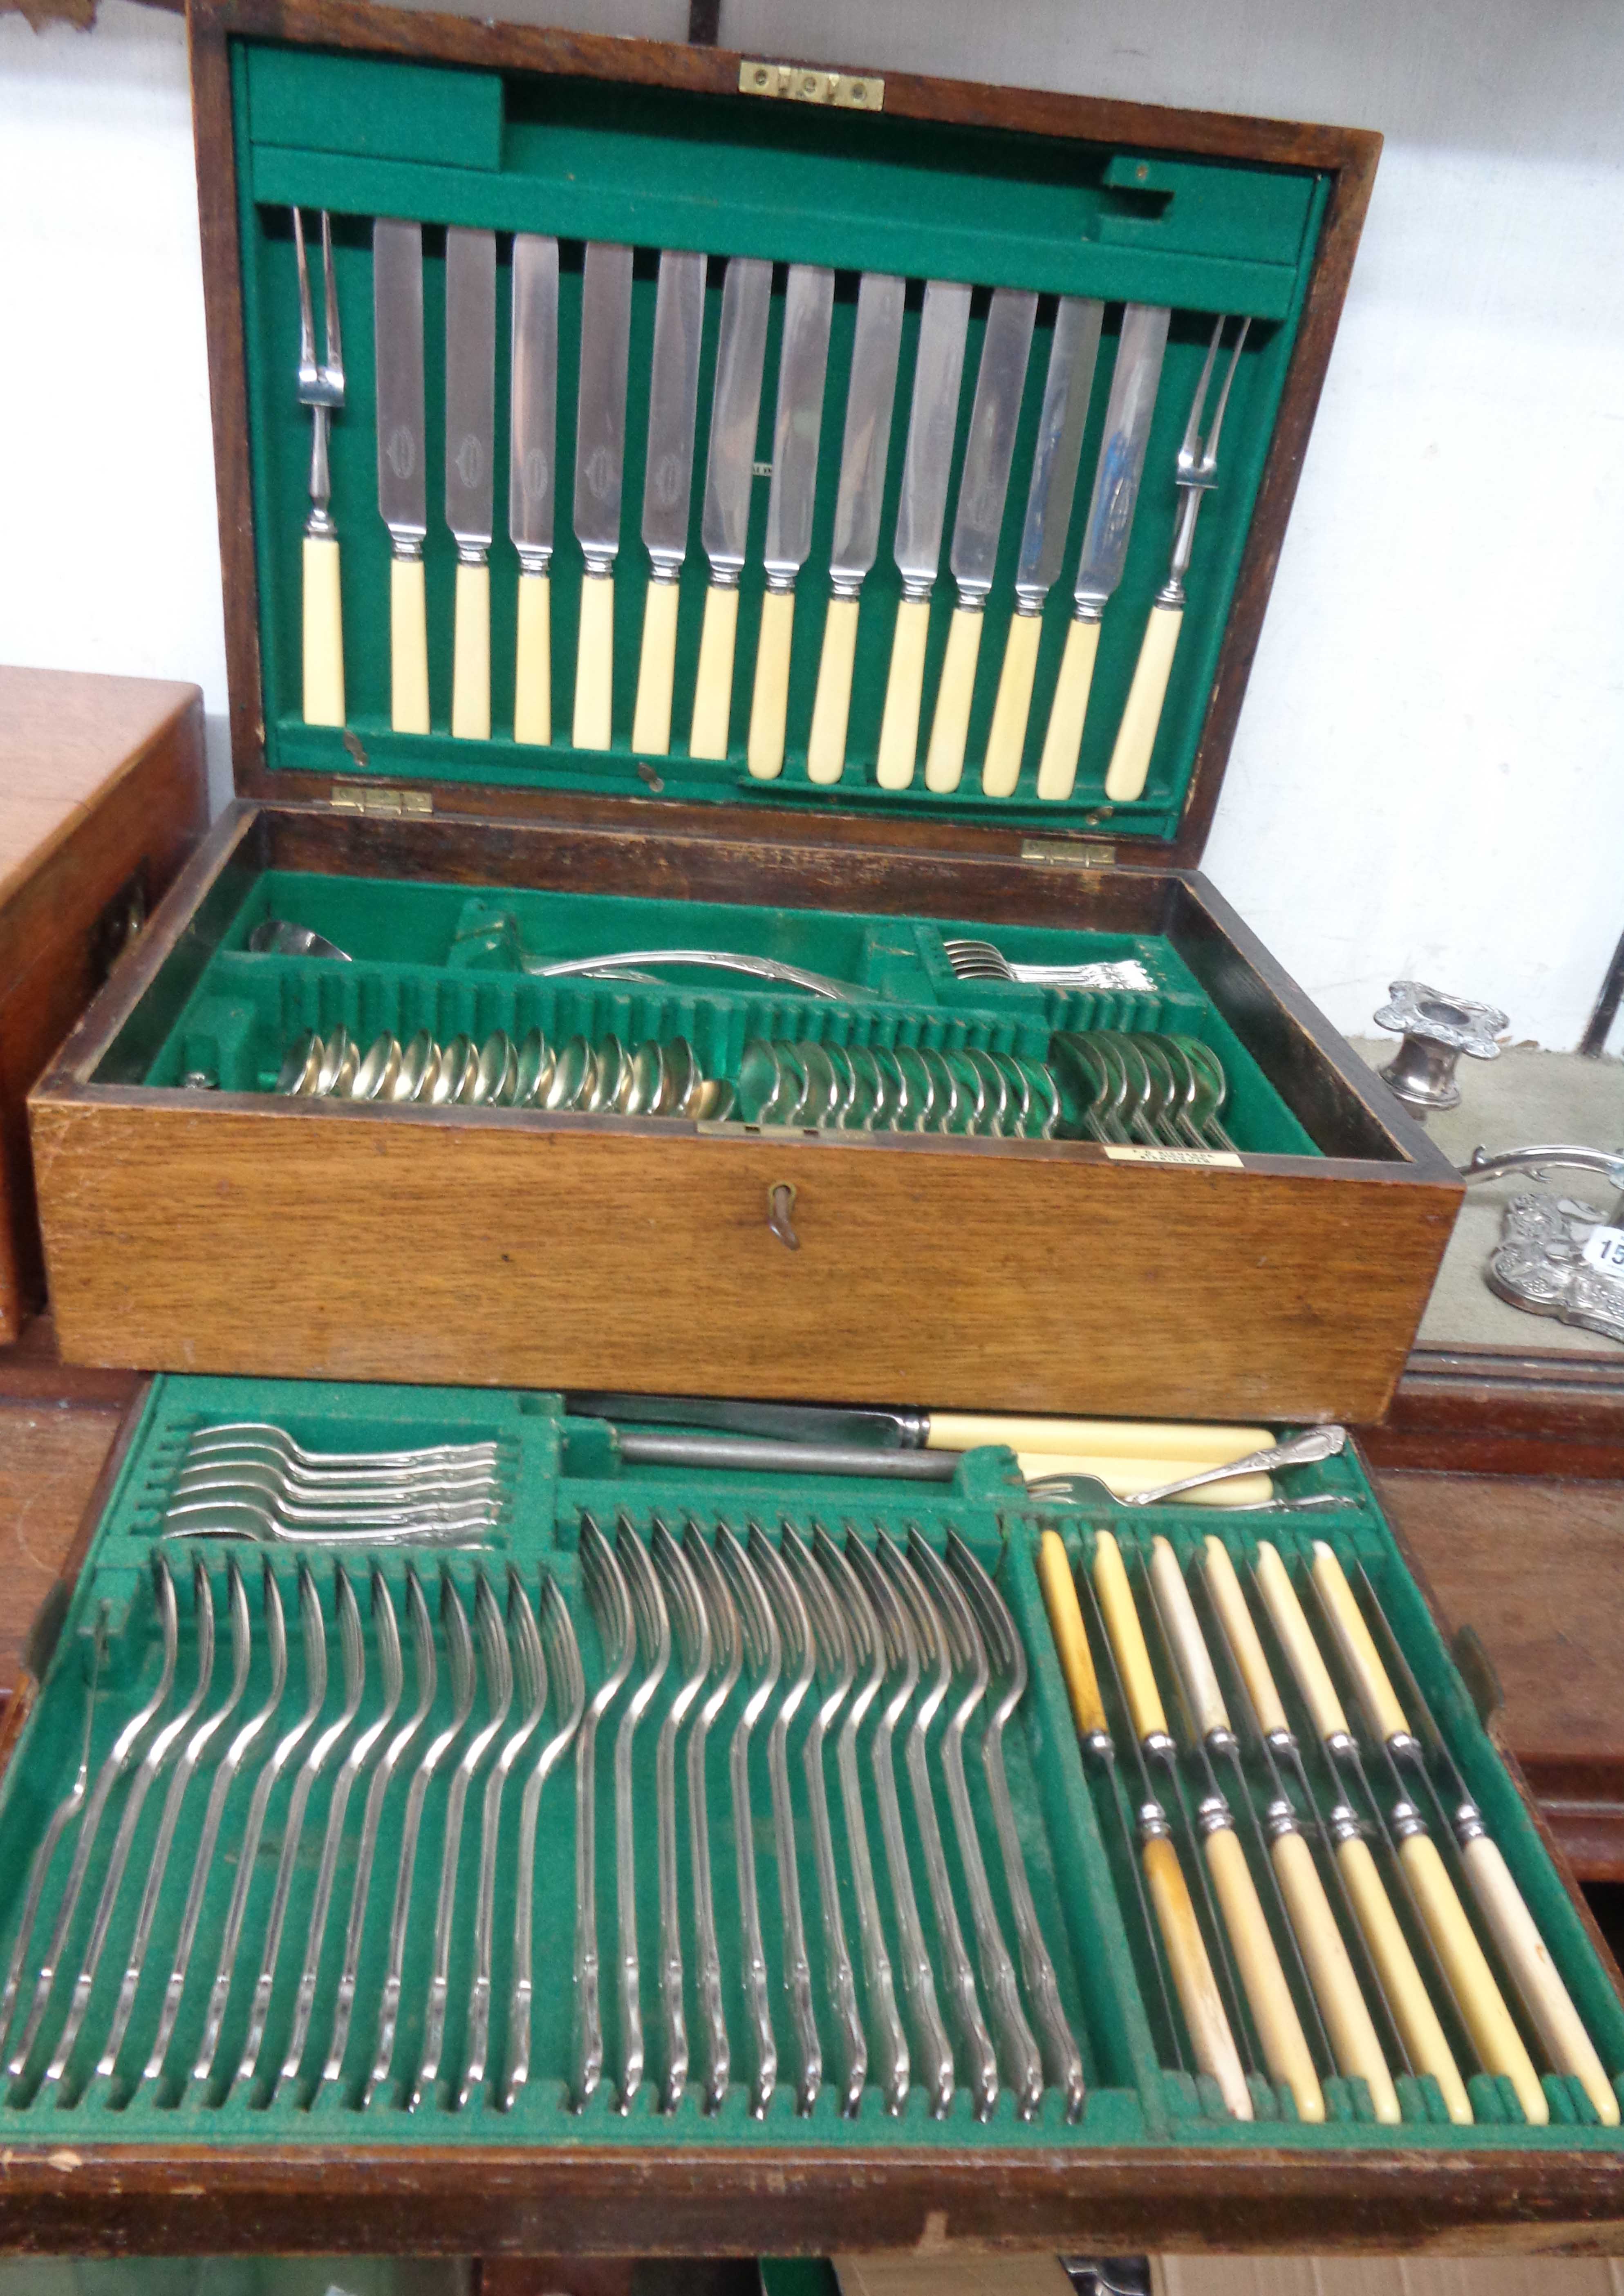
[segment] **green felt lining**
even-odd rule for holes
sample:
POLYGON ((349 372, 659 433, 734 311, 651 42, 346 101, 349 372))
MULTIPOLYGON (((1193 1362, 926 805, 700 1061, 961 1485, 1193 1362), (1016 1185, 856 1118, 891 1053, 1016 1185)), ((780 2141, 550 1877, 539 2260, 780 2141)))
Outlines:
MULTIPOLYGON (((1323 213, 1326 181, 1308 171, 1256 168, 728 99, 505 78, 499 166, 490 160, 485 93, 451 106, 443 143, 401 66, 239 45, 236 55, 240 211, 267 760, 274 768, 550 787, 774 805, 863 807, 1067 828, 1111 821, 1115 833, 1166 840, 1177 826, 1323 213), (1062 578, 1048 599, 1023 775, 1011 800, 984 800, 979 775, 1002 660, 1022 510, 1046 367, 1053 305, 1040 306, 994 588, 986 611, 964 785, 951 796, 879 791, 873 770, 899 581, 890 547, 901 477, 921 282, 931 275, 1100 296, 1110 305, 1062 578), (647 563, 639 536, 657 252, 666 245, 832 264, 838 274, 811 554, 798 590, 784 776, 765 784, 744 773, 768 485, 757 480, 742 596, 728 760, 712 763, 685 755, 707 572, 700 540, 707 419, 719 317, 721 263, 709 266, 689 554, 681 581, 673 756, 641 764, 629 749, 647 563), (448 733, 454 544, 441 517, 445 224, 552 232, 561 237, 557 548, 552 568, 554 745, 541 750, 512 742, 516 559, 505 536, 509 271, 506 237, 497 257, 496 541, 491 555, 492 739, 455 742, 448 733), (370 219, 378 213, 422 217, 429 463, 427 570, 432 733, 398 736, 389 728, 388 538, 376 507, 370 219), (581 250, 586 238, 630 240, 636 247, 620 554, 616 584, 614 746, 601 756, 570 746, 580 559, 570 526, 581 250), (911 278, 879 560, 864 589, 846 777, 828 791, 806 780, 805 758, 821 636, 858 269, 890 268, 911 278), (1039 805, 1034 784, 1103 426, 1121 300, 1165 301, 1176 311, 1126 575, 1105 619, 1077 790, 1068 802, 1039 805), (305 726, 300 698, 300 558, 311 425, 292 389, 297 321, 290 202, 333 210, 348 397, 332 434, 332 505, 341 540, 348 718, 365 764, 336 729, 305 726), (1146 791, 1131 804, 1107 805, 1103 780, 1152 598, 1165 577, 1176 503, 1172 468, 1215 312, 1253 316, 1226 423, 1219 486, 1206 497, 1188 584, 1189 604, 1146 791)), ((945 550, 932 611, 921 758, 954 598, 945 550)), ((775 296, 756 454, 770 458, 783 273, 775 296)), ((954 462, 963 458, 984 315, 984 294, 972 320, 954 462)), ((486 93, 493 76, 435 73, 486 93)))
MULTIPOLYGON (((1038 1526, 1053 1519, 1080 1558, 1095 1520, 1110 1521, 1135 1570, 1151 1526, 1130 1510, 1039 1516, 1016 1495, 1007 1452, 969 1454, 945 1487, 619 1469, 602 1428, 563 1421, 552 1396, 169 1377, 156 1382, 77 1587, 66 1626, 0 1799, 0 1859, 18 1877, 79 1759, 88 1661, 99 1618, 109 1648, 98 1681, 92 1775, 115 1730, 155 1681, 159 1650, 149 1562, 154 1531, 185 1439, 196 1425, 248 1418, 275 1421, 310 1447, 344 1450, 482 1438, 501 1443, 517 1495, 492 1571, 513 1561, 535 1600, 544 1568, 556 1574, 578 1623, 590 1685, 602 1665, 578 1573, 581 1514, 644 1538, 652 1521, 778 1525, 923 1534, 939 1551, 951 1525, 996 1575, 1030 1655, 1030 1683, 1005 1739, 1009 1772, 1038 1911, 1091 2085, 1081 2126, 1067 2127, 1052 2092, 1034 2123, 1016 2121, 1006 2094, 990 2123, 976 2125, 963 2091, 945 2121, 930 2120, 918 2089, 895 2120, 870 2092, 855 2120, 840 2119, 830 2086, 805 2118, 782 2087, 763 2121, 749 2118, 742 2087, 710 2117, 691 2090, 675 2116, 659 2116, 645 2087, 627 2116, 613 2110, 612 2079, 580 2114, 568 2109, 573 1883, 572 1769, 568 1761, 545 1789, 537 1873, 537 1997, 531 2080, 508 2115, 478 2095, 455 2112, 444 2090, 408 2114, 387 2088, 362 2120, 353 2102, 370 2053, 383 1917, 394 1866, 402 1777, 386 1809, 345 2079, 309 2103, 309 2074, 275 2100, 241 2087, 227 2100, 176 2077, 194 2051, 246 1790, 240 1780, 207 1896, 195 1964, 164 2082, 135 2086, 201 1811, 202 1780, 188 1797, 131 2032, 111 2081, 91 2076, 119 1959, 109 1952, 61 2104, 26 2085, 0 2104, 0 2124, 11 2144, 145 2140, 296 2143, 366 2136, 368 2142, 898 2146, 1095 2147, 1191 2143, 1299 2149, 1620 2149, 1620 2135, 1596 2127, 1574 2083, 1546 2077, 1553 2125, 1525 2128, 1505 2083, 1472 2079, 1475 2126, 1451 2128, 1423 2085, 1400 2080, 1404 2125, 1379 2128, 1357 2085, 1330 2080, 1328 2122, 1309 2127, 1261 2079, 1253 2124, 1228 2121, 1207 2084, 1177 2070, 1124 1858, 1119 1815, 1080 1759, 1032 1564, 1038 1526)), ((1365 1565, 1610 2070, 1624 2065, 1624 2013, 1451 1663, 1356 1462, 1346 1456, 1291 1475, 1292 1490, 1340 1493, 1346 1509, 1267 1526, 1291 1562, 1318 1536, 1365 1565)), ((674 1680, 658 1696, 636 1741, 637 1918, 651 2074, 660 2070, 652 1793, 655 1737, 674 1680)), ((713 1876, 735 2068, 749 2062, 737 2013, 739 1945, 726 1753, 741 1692, 713 1731, 707 1776, 713 1876)), ((408 1934, 400 2074, 414 2067, 445 1797, 435 1788, 427 1801, 408 1934)), ((281 2059, 325 1816, 331 1769, 311 1797, 271 2009, 272 2054, 281 2059)), ((609 2068, 616 2064, 612 1774, 615 1707, 598 1744, 598 1906, 609 2068)), ((460 1861, 446 2067, 459 2070, 483 1771, 469 1798, 460 1861)), ((234 2064, 281 1839, 286 1784, 272 1801, 225 2032, 234 2064)), ((769 1965, 777 1970, 779 1915, 761 1733, 752 1757, 752 1822, 769 1965)), ((1161 1509, 1153 1520, 1187 1561, 1200 1538, 1218 1530, 1243 1573, 1257 1529, 1212 1509, 1161 1509)), ((814 1998, 824 1999, 822 1938, 800 1762, 800 1721, 789 1744, 814 1998)), ((267 1553, 290 1615, 293 1707, 301 1693, 294 1554, 240 1545, 256 1617, 267 1553)), ((357 1787, 317 1995, 317 2032, 330 2000, 362 1789, 357 1787)), ((494 2055, 502 2063, 512 1869, 499 1863, 494 2055)), ((161 1780, 144 1813, 112 1935, 126 1936, 163 1796, 161 1780)), ((1009 1922, 972 1727, 967 1771, 1001 1920, 1009 1922)), ((177 1681, 192 1681, 190 1554, 174 1545, 183 1623, 177 1681)), ((112 1828, 106 1822, 64 1961, 75 1968, 112 1828)), ((899 1792, 927 1935, 933 1933, 901 1759, 899 1792)), ((443 1564, 471 1610, 476 1557, 456 1554, 443 1564)), ((378 1556, 398 1610, 407 1566, 398 1552, 378 1556)), ((774 2008, 784 2079, 795 2062, 781 1993, 774 2008)), ((827 1763, 839 1866, 848 1865, 832 1758, 827 1763)), ((961 1923, 969 1928, 955 1840, 943 1815, 961 1923)), ((681 1890, 689 1904, 685 1799, 679 1800, 681 1890)), ((21 1879, 0 1923, 0 1950, 10 1951, 21 1879)), ((314 1578, 331 1622, 332 1569, 322 1559, 314 1578)), ((226 1553, 216 1546, 205 1555, 219 1604, 226 1553)), ((67 1862, 59 1855, 43 1906, 48 1922, 67 1862)), ((510 1786, 502 1836, 511 1846, 518 1801, 510 1786)), ((251 1711, 264 1680, 260 1655, 243 1705, 251 1711)), ((1249 1753, 1246 1785, 1256 1803, 1262 1787, 1249 1753)), ((882 1904, 890 1902, 870 1805, 882 1904)), ((855 1960, 856 1908, 842 1906, 855 1960)), ((690 2040, 701 2031, 690 1990, 690 2040)), ((441 1563, 422 1565, 431 1594, 441 1563)))

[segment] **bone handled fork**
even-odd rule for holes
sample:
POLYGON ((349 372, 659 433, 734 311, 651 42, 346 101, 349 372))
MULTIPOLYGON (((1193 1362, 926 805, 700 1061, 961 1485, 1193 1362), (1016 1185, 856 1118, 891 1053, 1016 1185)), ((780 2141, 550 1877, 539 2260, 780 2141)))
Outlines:
POLYGON ((303 546, 303 714, 307 723, 342 726, 345 718, 339 540, 330 507, 329 434, 332 414, 344 404, 344 378, 330 217, 322 210, 321 227, 324 297, 324 357, 319 364, 316 356, 313 305, 301 211, 296 205, 291 210, 297 261, 299 314, 298 401, 312 408, 312 448, 308 486, 312 507, 305 527, 303 546))
POLYGON ((1176 485, 1181 498, 1169 576, 1153 603, 1105 782, 1106 796, 1116 802, 1137 799, 1144 789, 1177 641, 1185 603, 1185 585, 1202 496, 1216 482, 1218 440, 1228 398, 1251 321, 1243 317, 1234 340, 1210 426, 1203 440, 1200 429, 1209 387, 1226 320, 1221 316, 1216 322, 1176 463, 1176 485))

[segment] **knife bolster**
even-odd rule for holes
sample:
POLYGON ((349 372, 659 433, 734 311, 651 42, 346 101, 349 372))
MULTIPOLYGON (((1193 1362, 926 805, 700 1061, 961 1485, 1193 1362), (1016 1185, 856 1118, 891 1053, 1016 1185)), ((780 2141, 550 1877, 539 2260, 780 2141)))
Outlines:
POLYGON ((939 686, 926 760, 925 783, 929 791, 948 794, 958 788, 962 775, 984 615, 980 602, 961 602, 954 612, 939 686))
POLYGON ((832 595, 826 614, 808 754, 808 778, 818 785, 838 783, 843 774, 859 611, 858 595, 832 595))
POLYGON ((785 750, 788 693, 795 602, 793 587, 769 588, 763 596, 757 650, 747 758, 750 776, 768 781, 782 775, 785 750))
POLYGON ((489 652, 489 571, 488 562, 459 562, 455 586, 452 715, 451 730, 454 738, 488 740, 490 733, 489 652))
POLYGON ((409 556, 396 554, 390 561, 391 720, 395 731, 426 734, 430 730, 430 715, 424 564, 420 552, 409 556))
POLYGON ((1017 786, 1025 748, 1037 662, 1043 627, 1041 610, 1027 611, 1023 601, 1011 620, 983 768, 982 794, 990 797, 1012 796, 1017 786))
POLYGON ((550 636, 550 578, 545 564, 539 568, 522 568, 518 582, 515 665, 514 735, 517 742, 544 746, 552 742, 550 636))
POLYGON ((342 726, 345 717, 339 544, 335 536, 321 537, 307 532, 303 540, 303 714, 307 724, 342 726))
POLYGON ((1144 793, 1182 621, 1182 605, 1171 606, 1157 602, 1149 614, 1141 650, 1105 781, 1106 796, 1118 803, 1131 800, 1144 793))
POLYGON ((1037 794, 1043 800, 1063 801, 1070 797, 1076 778, 1101 629, 1100 619, 1078 616, 1070 624, 1059 678, 1053 700, 1039 768, 1037 794))
POLYGON ((679 589, 677 576, 656 570, 647 587, 632 740, 633 750, 640 754, 665 756, 669 753, 679 589))
POLYGON ((581 583, 572 737, 576 748, 603 750, 609 748, 611 741, 614 589, 612 568, 598 573, 589 567, 581 583))
POLYGON ((902 598, 898 608, 876 767, 876 780, 882 789, 898 790, 908 787, 915 777, 926 647, 930 618, 929 595, 902 598))
POLYGON ((689 753, 695 758, 724 761, 727 758, 734 647, 740 594, 736 583, 723 586, 713 581, 708 588, 695 686, 689 753))

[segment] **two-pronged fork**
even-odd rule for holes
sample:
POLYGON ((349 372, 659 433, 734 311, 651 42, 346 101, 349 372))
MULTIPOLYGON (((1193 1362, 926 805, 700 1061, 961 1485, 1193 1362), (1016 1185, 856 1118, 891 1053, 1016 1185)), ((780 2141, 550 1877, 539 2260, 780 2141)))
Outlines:
POLYGON ((1203 440, 1200 428, 1212 373, 1226 321, 1221 315, 1215 324, 1176 465, 1176 487, 1182 492, 1169 577, 1153 603, 1105 782, 1106 797, 1119 802, 1137 799, 1144 791, 1177 642, 1185 601, 1184 579, 1188 569, 1202 495, 1215 484, 1219 432, 1251 320, 1243 317, 1234 340, 1214 413, 1203 440))
POLYGON ((339 542, 330 507, 329 430, 332 414, 344 404, 344 377, 330 216, 321 211, 324 315, 324 357, 319 364, 316 355, 313 306, 301 212, 296 205, 291 210, 297 261, 300 327, 298 373, 298 401, 312 408, 313 437, 308 488, 312 504, 303 540, 303 712, 307 723, 342 726, 345 715, 339 542))

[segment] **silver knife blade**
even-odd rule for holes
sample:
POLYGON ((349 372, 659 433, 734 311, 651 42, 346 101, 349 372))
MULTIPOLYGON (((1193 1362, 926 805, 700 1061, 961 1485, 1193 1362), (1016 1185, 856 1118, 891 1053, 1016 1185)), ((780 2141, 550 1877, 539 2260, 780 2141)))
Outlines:
POLYGON ((374 328, 380 511, 397 546, 422 543, 426 532, 426 491, 424 439, 424 362, 421 224, 381 218, 373 226, 374 328))
POLYGON ((1126 558, 1170 320, 1168 308, 1129 305, 1125 308, 1099 459, 1075 588, 1078 604, 1100 613, 1120 581, 1126 558))
POLYGON ((797 1441, 825 1441, 882 1450, 923 1447, 927 1431, 926 1414, 920 1411, 773 1403, 719 1398, 643 1395, 614 1391, 577 1391, 564 1395, 564 1411, 572 1417, 607 1420, 619 1424, 677 1426, 797 1441))
POLYGON ((897 379, 906 282, 900 277, 870 273, 863 276, 859 286, 831 557, 831 577, 836 588, 856 588, 872 568, 876 556, 897 379))
POLYGON ((1056 316, 1014 586, 1020 598, 1042 602, 1057 578, 1070 519, 1083 436, 1086 428, 1103 315, 1103 304, 1100 300, 1062 297, 1056 316))
POLYGON ((909 428, 894 542, 895 556, 906 589, 930 586, 939 570, 971 299, 970 286, 934 280, 927 284, 919 332, 909 428))
POLYGON ((768 576, 792 581, 809 553, 825 379, 833 308, 833 271, 822 266, 791 265, 788 272, 764 562, 768 576))
POLYGON ((496 292, 496 242, 494 231, 448 227, 446 250, 446 414, 445 511, 447 522, 461 548, 488 550, 492 538, 495 398, 496 292))
POLYGON ((998 289, 993 293, 983 338, 975 398, 961 476, 950 564, 962 599, 984 598, 989 590, 1000 538, 1037 306, 1034 291, 998 289))
POLYGON ((513 241, 509 527, 511 537, 529 571, 544 570, 554 546, 557 365, 558 244, 551 236, 520 234, 513 241))
POLYGON ((583 282, 573 519, 575 532, 589 567, 606 572, 619 549, 624 455, 633 258, 630 247, 594 242, 586 246, 583 282))
POLYGON ((650 381, 650 402, 642 538, 656 568, 680 568, 686 554, 696 419, 699 368, 707 258, 701 253, 668 250, 660 256, 650 381))
POLYGON ((733 257, 727 263, 714 389, 701 537, 714 574, 736 574, 743 564, 773 268, 766 259, 733 257))

